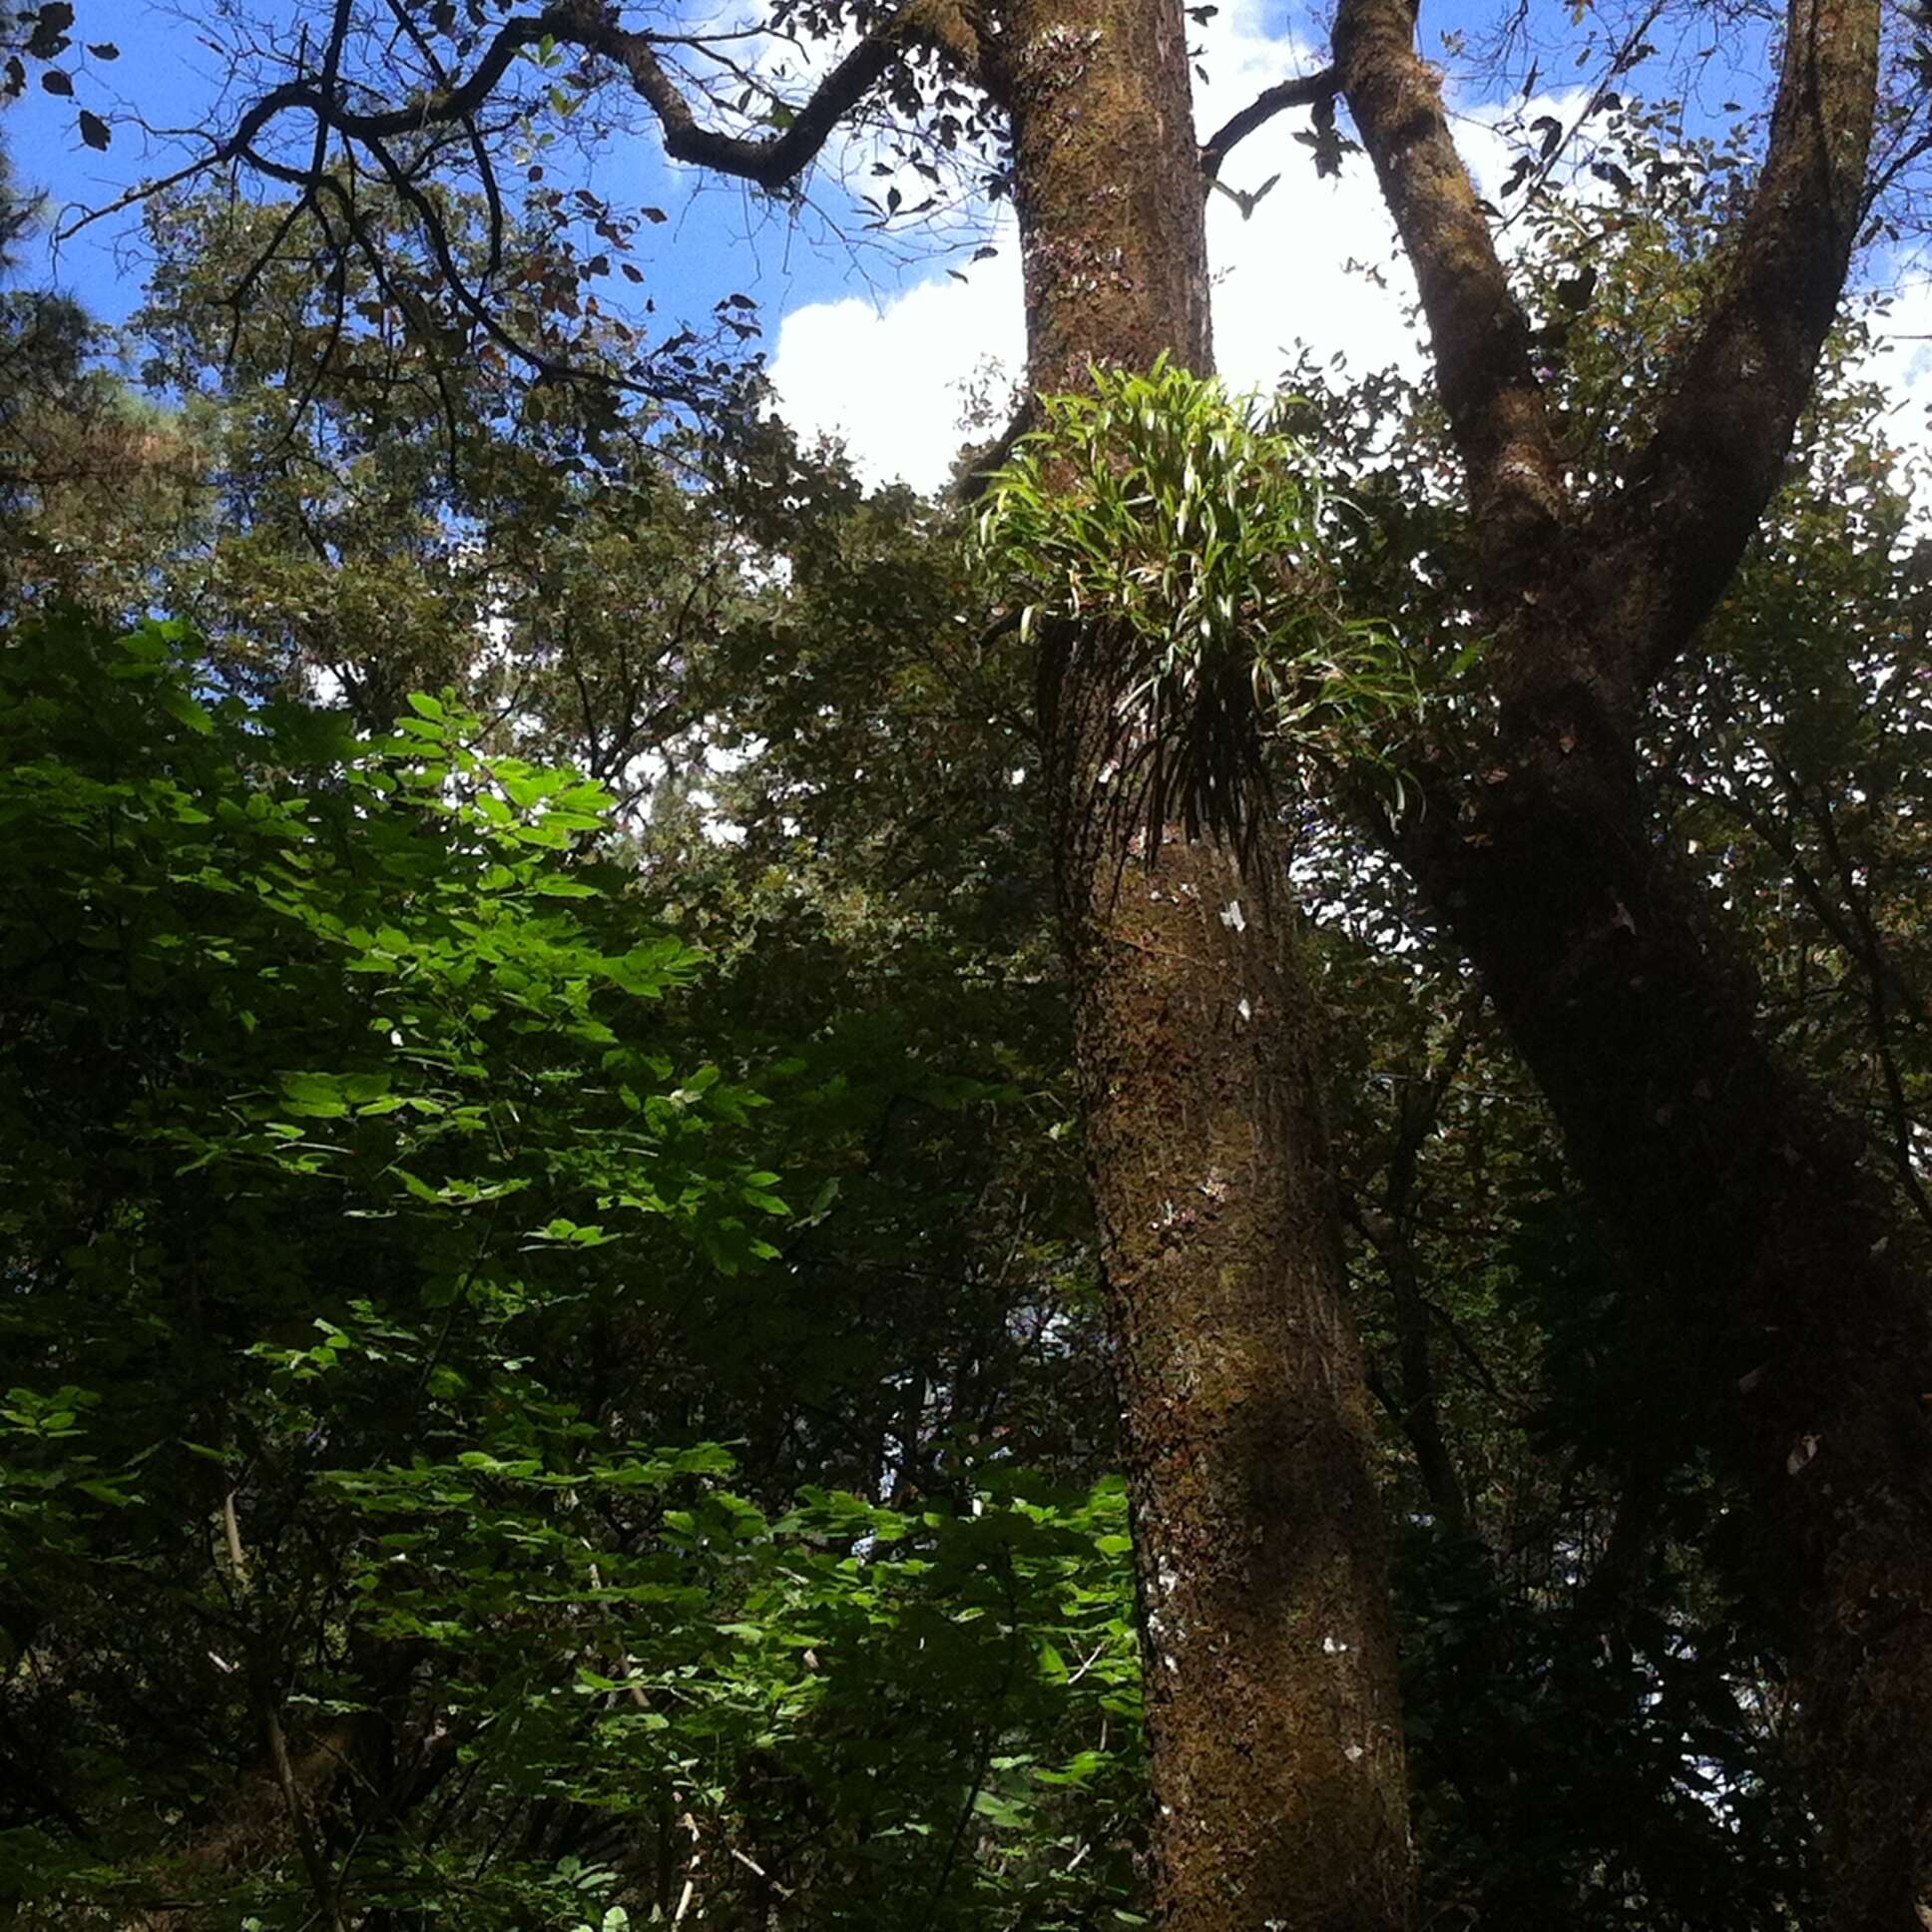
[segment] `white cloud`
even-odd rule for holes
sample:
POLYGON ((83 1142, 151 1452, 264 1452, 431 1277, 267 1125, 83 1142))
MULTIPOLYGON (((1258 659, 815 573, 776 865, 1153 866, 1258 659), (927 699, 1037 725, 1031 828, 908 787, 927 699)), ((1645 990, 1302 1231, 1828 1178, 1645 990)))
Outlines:
POLYGON ((861 295, 801 306, 782 318, 770 371, 784 417, 802 436, 829 435, 842 438, 861 473, 872 483, 902 479, 925 491, 943 485, 963 438, 959 425, 969 388, 990 364, 1012 379, 1024 364, 1023 315, 1016 241, 1010 226, 999 234, 997 256, 972 265, 963 283, 940 269, 935 276, 877 304, 861 295))
MULTIPOLYGON (((1236 151, 1223 173, 1230 187, 1251 191, 1278 168, 1282 177, 1245 218, 1224 194, 1210 197, 1208 222, 1217 363, 1237 388, 1273 388, 1303 343, 1323 359, 1340 353, 1354 371, 1419 366, 1419 348, 1404 316, 1414 290, 1372 173, 1355 155, 1338 180, 1317 180, 1305 149, 1290 138, 1306 117, 1286 117, 1236 151)), ((995 233, 1001 253, 957 280, 939 262, 906 291, 873 301, 857 295, 795 307, 780 322, 770 371, 786 418, 803 433, 839 436, 868 481, 903 479, 924 490, 943 484, 962 438, 958 428, 962 393, 991 361, 1017 379, 1024 355, 1019 271, 1011 218, 995 233)), ((1197 120, 1204 132, 1214 128, 1268 85, 1318 64, 1291 37, 1266 31, 1263 0, 1230 0, 1202 34, 1207 81, 1197 87, 1197 120)), ((1486 117, 1467 122, 1460 133, 1477 178, 1492 189, 1506 167, 1508 150, 1486 117)))
MULTIPOLYGON (((1285 116, 1250 137, 1224 164, 1221 177, 1231 189, 1252 193, 1278 171, 1281 177, 1245 218, 1229 195, 1211 194, 1207 213, 1216 358, 1221 373, 1237 388, 1273 388, 1303 344, 1323 359, 1340 352, 1355 371, 1416 364, 1416 346, 1403 318, 1414 287, 1372 174, 1360 156, 1351 156, 1339 179, 1317 180, 1307 149, 1290 138, 1309 124, 1304 112, 1285 116)), ((1321 60, 1290 36, 1267 33, 1261 0, 1231 0, 1203 32, 1205 83, 1197 80, 1197 124, 1206 136, 1275 82, 1319 68, 1321 60)))
MULTIPOLYGON (((784 414, 801 432, 841 435, 862 474, 877 482, 899 477, 923 489, 943 483, 961 439, 957 428, 962 392, 991 359, 1017 379, 1024 356, 1020 277, 1011 220, 996 235, 1001 253, 957 281, 939 264, 906 292, 875 303, 856 297, 800 306, 781 318, 771 372, 784 414)), ((1255 139, 1227 170, 1230 185, 1253 186, 1279 163, 1284 178, 1244 222, 1232 200, 1214 195, 1208 212, 1217 361, 1234 386, 1273 388, 1303 339, 1323 355, 1346 350, 1351 367, 1364 370, 1416 358, 1402 315, 1412 284, 1394 255, 1393 234, 1371 174, 1357 161, 1340 181, 1316 182, 1304 149, 1287 141, 1288 122, 1255 139)), ((1203 33, 1207 85, 1198 87, 1197 120, 1205 130, 1216 126, 1266 86, 1311 64, 1292 40, 1263 31, 1261 0, 1232 0, 1203 33)))
MULTIPOLYGON (((1350 153, 1339 177, 1317 179, 1308 150, 1291 137, 1309 127, 1306 115, 1289 115, 1263 129, 1235 151, 1221 172, 1229 188, 1250 194, 1280 175, 1245 217, 1230 195, 1214 193, 1207 207, 1216 357, 1220 372, 1237 388, 1273 389, 1303 346, 1323 361, 1337 356, 1357 375, 1393 366, 1411 375, 1422 372, 1422 345, 1407 316, 1416 301, 1414 280, 1366 157, 1350 153)), ((1204 136, 1275 82, 1321 65, 1290 38, 1269 35, 1261 28, 1261 0, 1235 0, 1208 30, 1207 84, 1197 84, 1196 115, 1204 136)), ((1500 107, 1471 105, 1457 115, 1456 142, 1481 194, 1496 202, 1516 150, 1498 128, 1552 114, 1568 127, 1584 106, 1585 91, 1575 90, 1500 107)))
MULTIPOLYGON (((1278 170, 1282 178, 1243 216, 1227 195, 1209 196, 1208 223, 1216 362, 1232 387, 1272 389, 1304 345, 1321 361, 1337 356, 1357 375, 1392 366, 1418 373, 1422 349, 1407 319, 1415 287, 1367 161, 1351 153, 1339 179, 1318 180, 1306 149, 1290 137, 1307 126, 1305 115, 1289 115, 1248 139, 1222 169, 1228 187, 1251 193, 1278 170)), ((803 434, 839 437, 868 482, 902 479, 925 491, 944 484, 959 447, 962 395, 991 363, 1016 380, 1025 360, 1017 245, 1010 215, 995 234, 1000 253, 957 280, 940 261, 901 293, 804 304, 781 317, 770 371, 783 415, 803 434)), ((1207 80, 1196 85, 1197 123, 1206 135, 1267 86, 1320 65, 1313 51, 1266 27, 1267 0, 1225 0, 1201 37, 1207 80)), ((1932 450, 1932 279, 1905 284, 1883 329, 1897 344, 1878 367, 1902 400, 1893 421, 1898 440, 1932 450)), ((1567 129, 1582 110, 1586 94, 1578 89, 1503 106, 1465 106, 1456 117, 1456 139, 1481 193, 1496 202, 1516 149, 1501 130, 1553 114, 1567 129)), ((851 175, 860 157, 874 160, 861 136, 839 158, 851 175)), ((1575 186, 1584 195, 1608 193, 1586 179, 1575 186)))

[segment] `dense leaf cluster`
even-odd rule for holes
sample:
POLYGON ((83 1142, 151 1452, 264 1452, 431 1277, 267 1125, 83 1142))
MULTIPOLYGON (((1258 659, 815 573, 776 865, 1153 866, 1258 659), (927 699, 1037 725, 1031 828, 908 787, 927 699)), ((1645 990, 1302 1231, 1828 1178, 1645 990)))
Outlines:
POLYGON ((1013 458, 989 480, 976 542, 1000 591, 1014 600, 1022 642, 1042 626, 1108 663, 1113 717, 1091 747, 1129 827, 1155 841, 1166 823, 1241 834, 1258 801, 1259 746, 1272 736, 1341 763, 1372 757, 1378 726, 1420 701, 1416 673, 1377 624, 1348 613, 1334 598, 1327 562, 1334 518, 1313 454, 1284 429, 1279 405, 1229 396, 1216 380, 1200 378, 1162 358, 1149 373, 1096 368, 1089 390, 1040 398, 1041 427, 1024 435, 1013 458))
POLYGON ((153 625, 118 643, 71 615, 9 638, 0 666, 5 829, 0 1235, 8 1288, 0 1497, 9 1768, 0 1886, 24 1923, 125 1924, 205 1898, 220 1922, 549 1926, 810 1897, 818 1923, 976 1922, 1021 1897, 1043 1925, 1092 1896, 1039 1858, 1043 1843, 1113 1868, 1131 1785, 1137 1697, 1118 1485, 1081 1495, 1005 1469, 923 1504, 902 1469, 894 1506, 821 1483, 764 1509, 734 1486, 741 1455, 705 1436, 706 1397, 680 1389, 679 1308, 741 1281, 740 1320, 787 1293, 778 1175, 754 1165, 767 1096, 700 1059, 669 1014, 703 969, 691 946, 625 910, 622 872, 585 854, 610 801, 584 778, 476 749, 477 723, 419 695, 386 735, 359 737, 341 714, 217 695, 182 631, 153 625))

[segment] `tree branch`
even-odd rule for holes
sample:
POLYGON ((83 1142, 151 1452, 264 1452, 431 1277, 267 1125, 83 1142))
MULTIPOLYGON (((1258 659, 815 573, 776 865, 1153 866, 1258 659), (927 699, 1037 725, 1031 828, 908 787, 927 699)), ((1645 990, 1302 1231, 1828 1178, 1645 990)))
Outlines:
POLYGON ((1790 0, 1783 60, 1766 158, 1725 278, 1682 367, 1657 432, 1628 475, 1626 488, 1591 519, 1594 594, 1613 617, 1606 634, 1628 640, 1628 661, 1617 669, 1641 691, 1668 666, 1718 601, 1782 476, 1783 464, 1841 293, 1862 215, 1877 77, 1880 0, 1790 0))
POLYGON ((1208 184, 1216 180, 1220 166, 1234 146, 1282 112, 1332 101, 1341 88, 1337 71, 1332 65, 1315 74, 1283 81, 1263 91, 1253 102, 1230 118, 1203 147, 1201 155, 1204 179, 1208 184))
POLYGON ((1512 293, 1471 179, 1450 135, 1441 100, 1439 73, 1421 60, 1414 43, 1415 11, 1409 0, 1341 0, 1334 28, 1335 62, 1343 93, 1413 267, 1430 329, 1438 386, 1466 472, 1477 529, 1504 595, 1520 593, 1540 575, 1548 540, 1567 519, 1568 501, 1562 467, 1531 358, 1529 324, 1512 293))
POLYGON ((213 160, 228 161, 249 157, 267 126, 284 113, 305 113, 359 143, 388 142, 439 124, 466 123, 490 98, 521 51, 546 40, 609 60, 624 71, 634 91, 657 116, 668 156, 774 189, 792 180, 814 159, 833 130, 912 45, 932 47, 959 61, 967 45, 961 38, 962 9, 943 0, 912 0, 843 57, 780 132, 756 139, 704 127, 658 52, 679 39, 624 28, 603 0, 561 0, 538 13, 513 17, 501 26, 469 75, 398 108, 353 110, 303 78, 273 88, 250 106, 213 160))
MULTIPOLYGON (((463 116, 462 125, 485 198, 489 222, 488 274, 495 275, 502 266, 505 223, 501 195, 488 149, 473 118, 463 116)), ((414 44, 435 77, 439 87, 446 89, 450 83, 427 37, 411 17, 402 0, 386 0, 401 32, 414 44)))

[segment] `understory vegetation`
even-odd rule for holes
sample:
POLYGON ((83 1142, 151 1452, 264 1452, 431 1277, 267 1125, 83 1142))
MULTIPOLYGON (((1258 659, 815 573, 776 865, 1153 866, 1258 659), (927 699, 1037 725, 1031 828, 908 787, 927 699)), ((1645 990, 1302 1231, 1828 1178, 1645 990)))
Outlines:
MULTIPOLYGON (((1372 833, 1416 802, 1402 733, 1453 759, 1493 716, 1445 410, 1426 385, 1304 362, 1253 409, 1169 367, 1052 402, 976 503, 861 486, 837 451, 801 446, 723 350, 701 410, 450 350, 450 297, 268 252, 293 204, 182 190, 152 212, 153 276, 115 357, 72 305, 17 288, 0 305, 0 1925, 258 1932, 618 1932, 651 1924, 939 1932, 1082 1932, 1149 1923, 1147 1758, 1132 1530, 1054 893, 1036 635, 1101 609, 1134 641, 1117 749, 1133 828, 1238 824, 1256 796, 1287 830, 1314 993, 1351 1310, 1375 1407, 1374 1481, 1391 1537, 1419 1925, 1597 1932, 1792 1932, 1821 1922, 1816 1828, 1795 1739, 1794 1606, 1764 1586, 1738 1469, 1686 1431, 1706 1366, 1661 1314, 1666 1296, 1573 1178, 1551 1113, 1455 940, 1372 833)), ((1856 1122, 1862 1169, 1922 1234, 1932 1063, 1932 557, 1863 310, 1840 322, 1774 504, 1724 600, 1645 714, 1640 782, 1644 836, 1684 860, 1764 1034, 1856 1122)), ((1536 187, 1518 278, 1574 474, 1637 433, 1692 320, 1733 155, 1631 105, 1613 181, 1536 187)), ((557 240, 513 221, 505 282, 537 290, 557 240)), ((449 196, 455 245, 483 251, 491 211, 449 196)), ((407 227, 409 209, 371 189, 363 221, 407 227)), ((622 357, 589 317, 573 352, 622 357)))

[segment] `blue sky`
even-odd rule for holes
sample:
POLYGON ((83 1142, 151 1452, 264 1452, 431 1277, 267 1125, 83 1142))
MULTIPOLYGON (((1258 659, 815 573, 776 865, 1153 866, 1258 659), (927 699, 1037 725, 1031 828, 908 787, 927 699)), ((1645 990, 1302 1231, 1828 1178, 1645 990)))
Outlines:
MULTIPOLYGON (((46 95, 36 83, 0 122, 20 183, 45 189, 55 210, 104 206, 141 181, 179 166, 190 149, 117 117, 138 114, 151 128, 223 130, 234 110, 222 99, 225 63, 175 8, 134 0, 77 0, 76 52, 60 64, 77 72, 73 100, 46 95), (91 150, 78 137, 75 113, 84 105, 114 123, 113 141, 105 154, 91 150), (112 63, 76 59, 84 42, 118 45, 121 57, 112 63)), ((648 136, 610 143, 588 172, 600 192, 619 204, 661 206, 671 220, 641 234, 637 256, 661 315, 705 312, 723 293, 748 291, 773 313, 870 285, 883 296, 935 270, 929 258, 904 269, 874 247, 856 255, 810 214, 798 220, 746 187, 667 165, 648 136)), ((139 209, 93 226, 63 244, 44 234, 26 250, 17 280, 70 292, 103 321, 122 321, 141 298, 139 209)), ((261 12, 286 19, 318 16, 295 0, 262 0, 261 12)), ((839 220, 851 218, 850 201, 821 178, 816 193, 839 220)), ((580 163, 552 160, 551 181, 586 179, 580 163)), ((613 283, 614 301, 629 288, 613 283)))
MULTIPOLYGON (((0 124, 22 182, 45 188, 57 209, 100 206, 145 178, 179 165, 188 149, 121 116, 138 116, 154 129, 224 130, 237 104, 224 98, 227 65, 187 17, 192 8, 141 0, 77 0, 76 50, 61 65, 77 70, 74 100, 51 97, 34 84, 0 124), (76 110, 85 105, 114 123, 113 144, 105 154, 84 147, 76 130, 76 110), (120 47, 113 63, 79 59, 81 45, 105 40, 120 47)), ((651 273, 661 312, 706 307, 721 294, 741 287, 776 312, 862 289, 882 297, 943 270, 929 254, 898 264, 875 248, 849 249, 817 220, 794 220, 753 191, 665 164, 648 135, 612 143, 594 159, 595 185, 617 202, 663 206, 673 220, 646 238, 640 261, 651 273)), ((94 227, 53 250, 29 252, 20 278, 70 291, 103 320, 122 320, 140 298, 138 209, 94 227)), ((1276 0, 1223 0, 1221 21, 1204 36, 1211 43, 1235 17, 1247 42, 1273 41, 1272 57, 1201 103, 1203 124, 1214 123, 1243 103, 1239 88, 1303 69, 1313 57, 1276 0)), ((1247 160, 1270 157, 1266 171, 1301 155, 1286 144, 1291 124, 1281 122, 1228 169, 1235 178, 1247 160)), ((1432 31, 1476 25, 1487 13, 1486 0, 1430 7, 1432 31)), ((318 0, 260 0, 256 12, 280 21, 320 20, 318 0)), ((836 220, 850 217, 852 202, 819 172, 815 192, 836 220)), ((696 11, 714 12, 717 0, 697 0, 696 11)))
MULTIPOLYGON (((976 383, 995 390, 1019 372, 1021 304, 1009 223, 993 231, 1001 253, 982 264, 915 245, 898 261, 873 242, 849 247, 830 227, 853 214, 836 162, 862 175, 879 152, 861 137, 813 173, 815 213, 796 217, 751 190, 665 162, 649 134, 615 141, 586 162, 547 156, 552 182, 585 178, 619 206, 656 205, 670 218, 639 233, 644 285, 606 282, 612 302, 654 296, 664 332, 735 289, 757 298, 782 407, 798 428, 842 436, 867 475, 937 485, 958 442, 963 395, 976 383)), ((1218 354, 1224 372, 1240 385, 1271 386, 1302 343, 1365 368, 1418 362, 1404 310, 1411 288, 1365 162, 1353 157, 1339 182, 1317 182, 1285 119, 1239 150, 1225 173, 1234 186, 1256 187, 1278 169, 1284 179, 1248 220, 1220 196, 1208 204, 1218 354)), ((56 205, 97 206, 182 160, 183 147, 118 117, 134 111, 156 128, 227 129, 235 107, 221 98, 226 64, 175 7, 141 0, 77 0, 77 43, 113 40, 120 60, 82 65, 73 102, 32 90, 0 123, 22 183, 44 187, 56 205), (74 113, 83 104, 116 123, 107 154, 81 144, 74 113)), ((1520 98, 1521 71, 1474 85, 1475 63, 1444 51, 1443 37, 1468 28, 1474 48, 1491 17, 1492 0, 1424 0, 1423 48, 1447 64, 1460 140, 1480 183, 1494 195, 1511 158, 1509 123, 1551 111, 1568 121, 1604 71, 1548 51, 1539 64, 1536 99, 1520 98)), ((1281 0, 1220 0, 1219 14, 1200 32, 1206 78, 1198 89, 1197 120, 1209 129, 1274 80, 1319 64, 1312 34, 1296 32, 1281 0)), ((28 249, 19 278, 69 290, 104 321, 122 320, 141 297, 140 212, 133 211, 68 240, 56 252, 28 249)), ((1660 40, 1654 87, 1675 73, 1709 122, 1728 121, 1727 100, 1760 105, 1766 84, 1762 50, 1700 12, 1660 40)), ((317 0, 254 0, 257 8, 286 20, 317 18, 317 0)), ((1932 298, 1916 296, 1896 320, 1899 332, 1932 331, 1932 298)), ((685 0, 713 23, 737 0, 685 0)), ((1550 11, 1550 33, 1568 35, 1568 4, 1550 11)), ((903 175, 908 202, 924 192, 903 175)))

